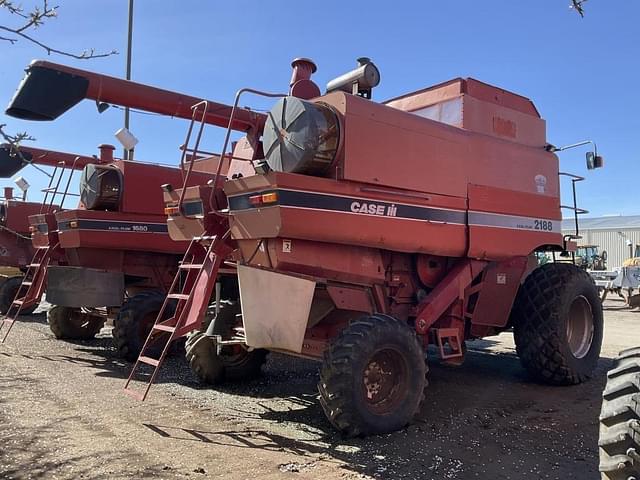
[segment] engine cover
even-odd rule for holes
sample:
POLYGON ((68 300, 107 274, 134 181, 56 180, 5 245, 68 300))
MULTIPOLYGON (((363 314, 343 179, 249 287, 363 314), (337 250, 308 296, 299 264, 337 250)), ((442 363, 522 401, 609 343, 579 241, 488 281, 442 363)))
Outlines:
POLYGON ((336 115, 331 109, 324 105, 302 100, 295 97, 284 97, 277 102, 268 115, 268 119, 264 128, 263 139, 266 162, 272 170, 280 172, 299 173, 313 175, 320 175, 326 171, 332 163, 337 153, 340 133, 338 120, 336 115))

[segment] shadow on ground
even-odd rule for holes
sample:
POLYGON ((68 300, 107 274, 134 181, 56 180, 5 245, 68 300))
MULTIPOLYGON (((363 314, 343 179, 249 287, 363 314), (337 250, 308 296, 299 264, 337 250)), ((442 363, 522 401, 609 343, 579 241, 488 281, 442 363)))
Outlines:
POLYGON ((572 479, 597 478, 597 422, 600 406, 599 400, 609 359, 601 360, 595 379, 584 384, 570 387, 552 387, 534 383, 526 376, 514 354, 470 352, 468 361, 461 367, 451 368, 435 363, 431 366, 430 381, 425 402, 415 422, 403 431, 387 435, 364 438, 344 439, 329 426, 319 405, 315 386, 317 368, 313 363, 301 362, 294 378, 286 373, 286 360, 275 355, 263 379, 241 385, 219 388, 218 392, 236 395, 254 395, 258 398, 250 405, 231 409, 234 417, 258 428, 248 427, 244 430, 183 429, 176 425, 145 424, 151 433, 179 441, 200 442, 244 448, 283 451, 309 460, 302 462, 298 459, 288 467, 298 471, 310 470, 319 459, 339 462, 346 471, 384 479, 412 478, 572 479), (277 397, 288 401, 284 407, 278 402, 275 409, 269 400, 277 397))

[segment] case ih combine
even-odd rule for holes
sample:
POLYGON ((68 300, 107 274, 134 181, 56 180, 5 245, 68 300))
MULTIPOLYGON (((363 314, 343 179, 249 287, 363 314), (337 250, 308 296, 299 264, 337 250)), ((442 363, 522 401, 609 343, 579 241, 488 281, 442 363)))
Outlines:
MULTIPOLYGON (((64 250, 60 247, 54 216, 67 197, 72 180, 74 171, 83 168, 90 163, 101 162, 95 157, 89 157, 22 146, 18 148, 2 145, 0 153, 1 159, 0 177, 10 177, 27 165, 41 165, 54 167, 42 203, 32 204, 28 212, 22 211, 21 223, 29 223, 30 240, 31 246, 29 260, 23 267, 24 275, 13 279, 10 285, 12 291, 7 293, 7 307, 0 322, 1 342, 5 341, 19 315, 31 313, 37 306, 47 285, 47 273, 49 266, 65 264, 64 250), (60 205, 56 204, 56 199, 60 200, 60 205)), ((51 324, 52 330, 56 330, 55 324, 51 324)))
MULTIPOLYGON (((170 233, 192 240, 155 326, 125 386, 126 393, 144 399, 172 340, 199 327, 217 281, 218 268, 231 256, 237 260, 240 298, 229 298, 213 322, 186 342, 190 364, 204 381, 221 382, 230 370, 235 378, 257 372, 265 349, 321 360, 320 401, 331 424, 348 435, 390 432, 407 424, 418 410, 426 383, 425 351, 435 344, 443 361, 461 363, 465 354, 464 342, 513 328, 518 356, 533 377, 558 386, 586 381, 595 369, 602 341, 603 315, 596 288, 586 272, 571 264, 552 263, 538 267, 534 252, 575 250, 575 235, 562 236, 559 161, 545 135, 545 124, 531 100, 472 79, 457 79, 380 104, 369 100, 379 78, 377 68, 364 58, 357 69, 329 83, 323 96, 310 78, 316 66, 308 60, 296 60, 289 95, 278 99, 265 120, 237 124, 253 112, 237 107, 241 95, 256 90, 242 89, 229 110, 222 154, 231 159, 227 179, 218 172, 207 185, 176 190, 165 186, 170 233), (133 390, 130 383, 144 363, 155 368, 144 391, 133 390), (229 151, 231 130, 241 131, 245 136, 229 151), (149 349, 163 345, 163 352, 154 358, 149 349), (175 302, 172 315, 167 315, 169 302, 175 302)), ((194 106, 194 119, 207 114, 210 104, 194 106)), ((592 154, 590 169, 601 161, 592 154)))
MULTIPOLYGON (((5 187, 4 197, 0 202, 0 313, 5 314, 8 310, 22 281, 23 273, 27 268, 33 255, 28 219, 29 216, 40 211, 41 203, 23 201, 13 197, 13 188, 5 187)), ((9 148, 3 145, 0 149, 0 158, 9 154, 9 148)), ((23 311, 23 315, 31 313, 38 307, 35 305, 23 311)))
MULTIPOLYGON (((52 186, 56 182, 58 187, 63 180, 65 170, 81 169, 88 163, 96 160, 90 157, 84 157, 73 154, 22 146, 19 150, 3 143, 0 147, 0 177, 5 178, 10 177, 28 164, 55 166, 43 203, 14 200, 11 188, 5 188, 5 199, 1 206, 1 219, 0 236, 2 240, 2 265, 16 269, 21 273, 7 278, 0 289, 0 313, 15 316, 19 306, 20 314, 31 314, 38 306, 46 280, 38 278, 36 282, 32 282, 35 271, 33 258, 41 258, 49 242, 45 219, 48 214, 58 209, 52 186), (26 287, 33 284, 32 292, 25 303, 26 287), (22 300, 19 304, 13 300, 22 300)), ((59 251, 48 252, 46 262, 56 262, 62 259, 59 251)), ((0 329, 13 323, 10 320, 0 325, 0 329)), ((70 182, 72 177, 70 173, 63 185, 70 182)))
MULTIPOLYGON (((55 305, 49 312, 49 323, 57 338, 91 338, 100 330, 106 319, 103 306, 112 314, 120 307, 114 322, 113 334, 118 351, 129 360, 136 358, 155 320, 187 244, 171 240, 168 235, 160 186, 166 183, 182 184, 182 168, 113 159, 113 146, 102 145, 99 159, 84 168, 80 185, 80 204, 77 209, 55 212, 39 217, 34 231, 42 234, 42 247, 51 246, 64 253, 65 265, 41 266, 42 275, 48 277, 47 300, 55 305)), ((201 99, 46 62, 33 62, 7 110, 9 115, 32 120, 53 120, 84 98, 126 106, 162 114, 191 118, 190 105, 201 99), (47 95, 53 83, 57 88, 57 95, 47 95)), ((210 155, 192 159, 185 149, 185 158, 191 159, 189 184, 205 183, 210 176, 203 173, 218 170, 219 157, 210 155)), ((14 320, 19 312, 11 312, 6 321, 14 320)), ((27 293, 27 297, 35 297, 37 293, 27 293)))

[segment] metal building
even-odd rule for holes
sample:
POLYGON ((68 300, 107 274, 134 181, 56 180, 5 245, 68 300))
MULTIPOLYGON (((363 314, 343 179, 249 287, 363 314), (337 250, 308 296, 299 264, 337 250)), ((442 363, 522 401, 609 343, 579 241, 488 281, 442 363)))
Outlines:
MULTIPOLYGON (((607 251, 607 268, 609 269, 621 266, 622 262, 631 256, 638 256, 640 247, 640 215, 633 215, 629 216, 613 216, 593 218, 579 218, 580 235, 584 238, 578 241, 578 245, 597 245, 600 251, 607 251)), ((563 233, 573 233, 575 229, 574 218, 563 220, 562 227, 563 233)))

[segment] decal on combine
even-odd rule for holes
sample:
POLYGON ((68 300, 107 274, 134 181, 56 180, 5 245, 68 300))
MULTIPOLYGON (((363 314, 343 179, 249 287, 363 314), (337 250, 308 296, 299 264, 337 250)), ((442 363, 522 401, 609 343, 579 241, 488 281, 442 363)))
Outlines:
POLYGON ((73 220, 58 222, 58 229, 61 231, 88 230, 118 232, 151 233, 159 233, 168 234, 168 226, 164 223, 154 223, 134 222, 116 221, 96 220, 81 219, 77 220, 73 220), (71 227, 69 223, 74 222, 77 226, 71 227))
MULTIPOLYGON (((277 202, 273 204, 283 207, 333 211, 360 215, 384 217, 393 217, 412 220, 418 220, 466 225, 466 212, 462 211, 380 201, 369 199, 291 190, 272 190, 260 193, 277 193, 277 202)), ((257 192, 253 192, 228 198, 230 211, 248 210, 257 208, 249 202, 249 197, 255 196, 257 192)))
POLYGON ((292 190, 277 189, 260 192, 254 192, 233 196, 228 199, 230 211, 237 212, 277 206, 287 208, 296 208, 329 211, 360 215, 380 217, 392 217, 401 219, 425 221, 441 223, 485 227, 505 228, 518 230, 537 231, 544 233, 561 233, 559 220, 493 213, 468 211, 430 207, 399 203, 392 203, 370 199, 292 190), (258 207, 250 203, 250 197, 269 193, 277 193, 277 201, 267 206, 258 207))
POLYGON ((539 218, 481 212, 469 212, 469 225, 474 226, 484 226, 522 230, 537 231, 548 233, 561 233, 561 222, 558 220, 552 220, 539 218))

